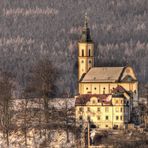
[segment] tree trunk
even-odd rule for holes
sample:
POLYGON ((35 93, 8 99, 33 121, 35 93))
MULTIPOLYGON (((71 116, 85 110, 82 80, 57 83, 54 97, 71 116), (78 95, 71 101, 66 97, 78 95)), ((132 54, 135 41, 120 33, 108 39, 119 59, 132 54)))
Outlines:
POLYGON ((26 148, 27 146, 27 135, 26 126, 25 129, 24 133, 25 143, 26 148))
POLYGON ((45 123, 45 146, 47 143, 47 134, 48 128, 49 116, 49 112, 48 103, 49 101, 48 97, 44 96, 44 109, 45 123))
POLYGON ((39 114, 39 130, 40 138, 42 138, 41 127, 41 99, 39 99, 39 111, 40 109, 39 114))
POLYGON ((48 125, 49 117, 49 111, 48 104, 49 100, 48 97, 45 96, 44 99, 44 113, 45 117, 45 121, 48 125))
POLYGON ((26 100, 25 102, 25 111, 24 124, 25 128, 24 131, 25 145, 27 148, 27 106, 28 102, 26 100))
POLYGON ((10 131, 6 130, 6 137, 7 143, 7 147, 9 147, 9 132, 10 131))
POLYGON ((70 140, 69 139, 69 131, 67 126, 66 130, 67 136, 67 142, 68 144, 70 140))

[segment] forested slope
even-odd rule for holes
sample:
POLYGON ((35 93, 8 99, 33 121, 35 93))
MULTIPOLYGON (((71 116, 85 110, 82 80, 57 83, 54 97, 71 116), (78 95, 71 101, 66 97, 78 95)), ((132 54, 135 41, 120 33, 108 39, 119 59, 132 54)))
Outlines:
POLYGON ((84 23, 84 15, 86 11, 89 18, 89 23, 92 37, 95 43, 95 56, 96 54, 95 62, 97 66, 122 66, 127 64, 133 66, 141 83, 145 83, 148 82, 148 20, 148 0, 20 0, 0 0, 0 68, 3 70, 11 71, 16 75, 18 86, 17 84, 17 89, 20 93, 29 79, 30 72, 32 67, 41 56, 48 56, 55 66, 60 72, 58 79, 58 95, 64 94, 66 89, 64 88, 70 88, 72 95, 76 93, 77 71, 77 41, 79 40, 82 27, 84 23))

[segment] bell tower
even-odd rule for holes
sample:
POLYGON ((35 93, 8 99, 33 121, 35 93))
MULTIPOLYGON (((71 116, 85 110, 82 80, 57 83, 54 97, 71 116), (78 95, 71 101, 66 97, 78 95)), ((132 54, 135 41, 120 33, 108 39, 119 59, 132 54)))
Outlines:
POLYGON ((78 80, 80 80, 83 76, 86 72, 87 73, 90 68, 94 67, 94 44, 91 38, 90 34, 90 30, 88 26, 88 18, 86 14, 85 15, 85 19, 84 26, 82 32, 81 37, 78 43, 78 80))

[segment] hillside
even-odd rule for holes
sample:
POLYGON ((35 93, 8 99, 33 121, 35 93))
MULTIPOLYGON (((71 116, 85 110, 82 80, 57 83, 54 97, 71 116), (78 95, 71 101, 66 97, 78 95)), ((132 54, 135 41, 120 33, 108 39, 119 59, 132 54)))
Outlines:
POLYGON ((72 96, 76 93, 77 71, 77 41, 79 40, 81 31, 84 21, 84 15, 86 11, 88 14, 92 37, 95 43, 95 56, 96 54, 95 62, 97 66, 122 66, 128 64, 134 67, 139 80, 142 84, 148 82, 148 58, 148 0, 30 0, 0 0, 0 69, 11 71, 16 75, 17 83, 17 97, 26 85, 29 78, 30 72, 32 67, 40 57, 48 56, 55 66, 61 72, 57 82, 58 88, 58 92, 57 96, 60 96, 65 93, 65 88, 70 88, 72 96))

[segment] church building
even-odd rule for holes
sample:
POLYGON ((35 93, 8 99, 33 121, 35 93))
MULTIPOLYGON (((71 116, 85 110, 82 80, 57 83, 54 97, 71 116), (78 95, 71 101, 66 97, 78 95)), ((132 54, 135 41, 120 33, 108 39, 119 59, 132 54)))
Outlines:
POLYGON ((95 67, 94 54, 95 47, 92 38, 91 40, 90 30, 88 26, 87 18, 85 16, 85 21, 81 37, 78 43, 78 96, 76 96, 75 107, 76 120, 77 124, 83 125, 85 123, 89 123, 94 125, 99 128, 125 128, 130 121, 131 117, 130 116, 132 109, 138 100, 138 83, 137 78, 134 71, 132 67, 128 66, 122 67, 95 67))

